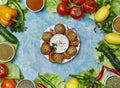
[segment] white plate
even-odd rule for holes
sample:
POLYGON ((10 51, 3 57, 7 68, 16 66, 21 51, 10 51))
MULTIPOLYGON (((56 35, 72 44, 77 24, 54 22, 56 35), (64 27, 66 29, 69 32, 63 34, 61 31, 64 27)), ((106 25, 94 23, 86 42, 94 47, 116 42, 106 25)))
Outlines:
MULTIPOLYGON (((64 59, 62 63, 65 63, 71 60, 76 56, 78 52, 80 47, 80 42, 76 47, 77 51, 76 55, 72 57, 69 59, 64 59)), ((53 25, 49 27, 43 32, 50 32, 50 29, 54 29, 54 26, 56 25, 53 25)), ((73 28, 71 27, 70 27, 64 24, 64 25, 66 29, 67 30, 73 28)), ((40 42, 40 48, 41 46, 44 41, 43 41, 41 37, 40 42)), ((43 55, 48 59, 49 61, 49 59, 48 55, 43 55)), ((77 34, 77 39, 80 40, 78 35, 77 34)), ((73 30, 75 32, 76 32, 74 28, 73 30)))

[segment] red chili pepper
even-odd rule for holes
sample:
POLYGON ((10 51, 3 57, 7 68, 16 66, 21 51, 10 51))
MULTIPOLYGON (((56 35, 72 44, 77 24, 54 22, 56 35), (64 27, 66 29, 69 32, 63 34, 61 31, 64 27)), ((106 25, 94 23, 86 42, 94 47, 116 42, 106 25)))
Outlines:
POLYGON ((104 73, 104 66, 102 66, 102 68, 98 76, 95 78, 97 81, 101 79, 104 73))
POLYGON ((48 88, 46 86, 40 83, 38 83, 38 86, 41 88, 48 88))
POLYGON ((120 71, 118 71, 114 69, 110 68, 106 66, 104 66, 105 69, 116 74, 116 75, 120 76, 120 71))

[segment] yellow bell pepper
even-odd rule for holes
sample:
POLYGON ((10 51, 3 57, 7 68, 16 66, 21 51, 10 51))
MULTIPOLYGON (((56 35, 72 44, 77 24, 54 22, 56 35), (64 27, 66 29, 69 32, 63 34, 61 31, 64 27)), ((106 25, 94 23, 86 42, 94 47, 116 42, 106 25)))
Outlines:
POLYGON ((13 23, 12 19, 17 17, 17 10, 12 8, 8 6, 2 5, 0 5, 0 24, 4 25, 5 26, 9 26, 13 23))

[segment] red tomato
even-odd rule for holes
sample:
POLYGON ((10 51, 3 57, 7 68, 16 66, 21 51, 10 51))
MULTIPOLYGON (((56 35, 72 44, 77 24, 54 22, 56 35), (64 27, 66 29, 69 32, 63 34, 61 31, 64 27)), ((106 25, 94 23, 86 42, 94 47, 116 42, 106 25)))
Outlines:
POLYGON ((80 7, 74 6, 70 8, 70 16, 75 19, 80 19, 83 15, 84 14, 82 9, 80 7))
POLYGON ((84 11, 91 13, 95 11, 97 7, 97 4, 95 0, 86 0, 84 6, 83 7, 84 11))
POLYGON ((62 2, 58 4, 57 9, 57 13, 62 16, 67 15, 68 14, 67 3, 62 2))
POLYGON ((2 78, 6 76, 7 75, 8 69, 6 65, 4 64, 0 64, 0 78, 2 78))
POLYGON ((11 79, 5 79, 2 81, 1 88, 16 88, 16 84, 15 80, 11 79))
POLYGON ((85 1, 86 0, 71 0, 72 3, 79 5, 83 4, 85 1))

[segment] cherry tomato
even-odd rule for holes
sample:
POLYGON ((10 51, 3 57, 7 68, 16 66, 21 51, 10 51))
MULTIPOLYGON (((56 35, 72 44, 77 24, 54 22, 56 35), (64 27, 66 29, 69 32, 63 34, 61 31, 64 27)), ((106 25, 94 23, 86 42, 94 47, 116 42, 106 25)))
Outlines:
POLYGON ((62 16, 64 16, 68 14, 67 3, 62 2, 58 4, 57 9, 57 13, 62 16))
POLYGON ((8 69, 6 65, 4 64, 0 64, 0 78, 2 78, 6 76, 7 75, 8 69))
POLYGON ((84 11, 91 13, 95 11, 97 7, 97 4, 95 0, 86 0, 84 5, 83 6, 84 11))
POLYGON ((72 3, 79 5, 83 4, 85 1, 86 0, 71 0, 72 3))
POLYGON ((5 79, 2 81, 1 88, 16 88, 16 84, 15 80, 11 79, 5 79))
POLYGON ((70 16, 75 19, 80 19, 83 15, 84 14, 82 9, 81 8, 76 6, 72 6, 70 9, 70 16))

